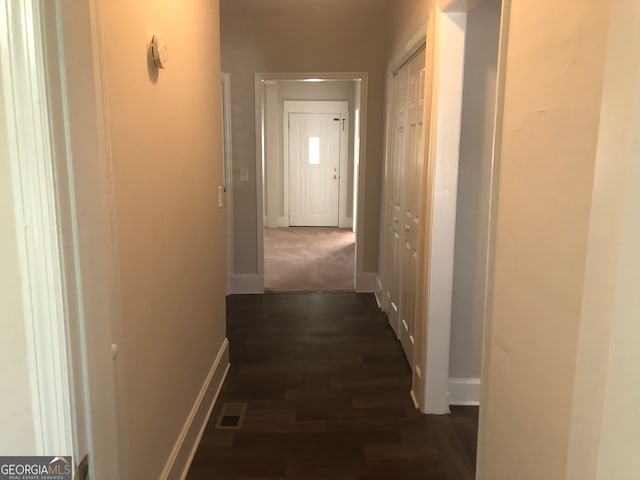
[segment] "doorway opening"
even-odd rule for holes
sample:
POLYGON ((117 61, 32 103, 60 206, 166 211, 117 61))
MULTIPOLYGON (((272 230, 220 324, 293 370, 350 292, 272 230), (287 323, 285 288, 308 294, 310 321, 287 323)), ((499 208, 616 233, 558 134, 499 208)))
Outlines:
POLYGON ((358 220, 360 181, 364 164, 361 160, 362 124, 366 86, 366 74, 263 75, 257 74, 256 79, 256 113, 257 153, 258 211, 264 213, 258 216, 259 269, 264 279, 265 292, 342 291, 357 291, 359 257, 358 220))

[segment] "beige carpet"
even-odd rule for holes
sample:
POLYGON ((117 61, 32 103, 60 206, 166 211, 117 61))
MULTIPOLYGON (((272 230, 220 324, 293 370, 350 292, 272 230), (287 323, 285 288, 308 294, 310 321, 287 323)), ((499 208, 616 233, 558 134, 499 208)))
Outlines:
POLYGON ((329 291, 354 291, 354 267, 355 235, 350 229, 343 229, 319 227, 291 227, 289 228, 265 229, 264 240, 265 270, 265 291, 280 292, 329 291))

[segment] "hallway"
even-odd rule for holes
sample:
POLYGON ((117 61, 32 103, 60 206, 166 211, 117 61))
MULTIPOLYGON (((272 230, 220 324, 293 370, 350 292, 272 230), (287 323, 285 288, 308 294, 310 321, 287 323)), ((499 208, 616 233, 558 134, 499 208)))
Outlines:
POLYGON ((477 430, 477 408, 456 408, 451 416, 424 416, 414 409, 409 393, 411 382, 410 372, 400 346, 372 294, 334 293, 330 294, 283 294, 230 296, 227 301, 227 326, 231 349, 231 367, 192 464, 188 480, 253 478, 352 478, 462 480, 473 479, 477 430), (247 402, 246 416, 239 430, 215 429, 224 402, 247 402))

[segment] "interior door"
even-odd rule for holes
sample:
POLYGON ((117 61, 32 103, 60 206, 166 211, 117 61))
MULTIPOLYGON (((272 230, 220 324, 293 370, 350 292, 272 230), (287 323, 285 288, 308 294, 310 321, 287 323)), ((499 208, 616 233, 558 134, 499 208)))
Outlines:
POLYGON ((425 56, 423 52, 414 58, 408 66, 409 86, 408 90, 406 124, 406 142, 403 166, 404 187, 403 191, 401 224, 403 245, 402 250, 402 275, 400 309, 400 339, 410 364, 413 368, 413 351, 414 347, 416 291, 419 229, 420 225, 420 192, 424 158, 424 134, 423 123, 425 72, 425 56))
POLYGON ((409 363, 413 366, 417 272, 417 262, 419 250, 420 210, 420 195, 424 157, 424 139, 423 124, 425 69, 425 50, 423 49, 395 73, 393 88, 392 146, 387 173, 385 244, 385 289, 387 300, 389 321, 401 342, 409 363))
POLYGON ((318 226, 339 227, 340 155, 341 114, 323 113, 289 113, 289 143, 289 189, 290 193, 289 206, 289 222, 291 226, 318 226))
POLYGON ((389 222, 387 226, 387 247, 389 282, 387 293, 389 307, 387 312, 390 324, 398 337, 400 336, 399 319, 402 247, 402 231, 401 226, 402 208, 403 174, 405 151, 405 141, 407 118, 407 98, 409 74, 407 66, 398 72, 394 79, 393 151, 391 159, 389 193, 387 199, 387 218, 389 222))

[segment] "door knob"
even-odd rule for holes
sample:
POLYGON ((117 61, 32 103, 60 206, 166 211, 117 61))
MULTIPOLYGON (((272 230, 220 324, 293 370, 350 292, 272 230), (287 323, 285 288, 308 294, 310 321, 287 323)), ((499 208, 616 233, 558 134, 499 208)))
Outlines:
POLYGON ((340 177, 337 175, 333 175, 334 180, 335 179, 338 179, 340 177))

